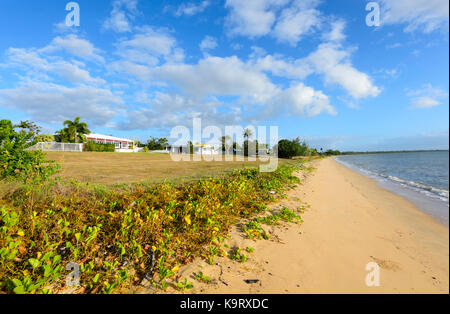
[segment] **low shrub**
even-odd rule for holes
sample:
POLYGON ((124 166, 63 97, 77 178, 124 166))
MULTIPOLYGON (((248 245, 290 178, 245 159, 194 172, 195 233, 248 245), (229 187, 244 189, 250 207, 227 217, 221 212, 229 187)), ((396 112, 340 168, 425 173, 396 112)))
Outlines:
POLYGON ((113 144, 108 144, 98 143, 91 141, 89 141, 85 143, 84 150, 87 152, 115 152, 115 145, 113 144))
POLYGON ((18 178, 27 183, 38 181, 44 181, 57 172, 59 165, 52 161, 46 161, 46 156, 42 151, 36 150, 27 150, 37 143, 36 134, 32 131, 21 125, 13 125, 11 121, 7 120, 0 120, 0 179, 5 178, 18 178))
POLYGON ((121 191, 91 188, 74 182, 71 186, 58 187, 58 185, 49 187, 52 192, 43 194, 44 188, 32 190, 20 189, 4 200, 10 204, 1 208, 0 219, 0 291, 11 293, 46 293, 57 292, 65 286, 66 265, 72 262, 79 266, 81 293, 111 293, 139 283, 146 277, 162 288, 167 287, 167 279, 174 277, 179 265, 187 263, 211 246, 226 233, 238 218, 247 218, 266 211, 265 204, 274 200, 271 190, 280 194, 299 179, 291 174, 297 168, 290 165, 282 165, 274 173, 261 173, 257 170, 247 169, 236 171, 226 176, 178 185, 162 184, 147 186, 137 185, 121 191))

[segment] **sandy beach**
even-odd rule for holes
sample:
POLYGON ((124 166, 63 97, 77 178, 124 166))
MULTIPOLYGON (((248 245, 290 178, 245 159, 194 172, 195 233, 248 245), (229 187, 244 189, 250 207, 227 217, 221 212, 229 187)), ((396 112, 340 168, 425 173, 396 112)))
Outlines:
POLYGON ((228 246, 253 247, 255 252, 248 254, 248 261, 242 264, 224 257, 216 259, 217 265, 209 265, 200 259, 180 269, 179 276, 188 278, 195 284, 190 293, 257 293, 449 293, 449 229, 426 214, 420 211, 410 202, 377 186, 376 182, 348 169, 330 158, 313 162, 315 170, 305 178, 300 174, 303 184, 288 192, 288 197, 270 208, 285 206, 293 209, 305 204, 310 205, 302 216, 304 223, 300 225, 286 223, 280 226, 266 227, 272 236, 270 241, 256 241, 245 239, 238 224, 232 231, 228 246), (366 264, 376 262, 380 268, 380 285, 373 287, 366 286, 366 264), (199 283, 191 275, 200 271, 212 279, 211 283, 199 283), (244 280, 259 280, 249 284, 244 280))

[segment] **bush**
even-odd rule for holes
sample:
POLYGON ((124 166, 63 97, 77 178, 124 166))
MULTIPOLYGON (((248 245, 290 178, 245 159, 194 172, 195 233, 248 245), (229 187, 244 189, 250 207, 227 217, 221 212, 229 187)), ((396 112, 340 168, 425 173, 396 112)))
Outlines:
POLYGON ((334 150, 331 149, 327 150, 324 154, 327 156, 337 156, 341 155, 341 152, 337 150, 334 150))
POLYGON ((226 176, 177 185, 163 184, 147 186, 137 185, 127 190, 101 190, 80 185, 75 183, 63 187, 43 188, 30 193, 20 189, 4 200, 11 202, 10 206, 0 207, 0 292, 15 293, 50 293, 49 288, 57 292, 64 284, 64 279, 67 274, 64 269, 68 262, 78 263, 81 273, 80 282, 83 293, 108 293, 137 284, 145 278, 153 278, 163 289, 167 284, 167 280, 175 277, 175 267, 203 254, 204 248, 216 242, 219 236, 226 234, 239 217, 247 218, 266 210, 265 203, 275 200, 270 192, 283 193, 289 185, 299 181, 292 173, 297 167, 282 165, 274 173, 261 173, 255 169, 240 170, 226 176))
POLYGON ((317 156, 317 151, 309 147, 305 141, 301 142, 299 138, 292 140, 283 140, 279 141, 278 146, 278 156, 281 158, 290 158, 298 156, 317 156))
POLYGON ((53 135, 49 134, 40 134, 36 136, 36 140, 37 142, 41 142, 48 143, 55 142, 55 137, 53 135))
POLYGON ((147 145, 146 145, 150 151, 159 150, 164 150, 167 145, 168 145, 168 141, 167 138, 159 138, 159 139, 152 137, 149 141, 148 139, 147 145))
POLYGON ((20 126, 13 125, 10 120, 0 120, 0 178, 13 177, 20 178, 27 182, 33 179, 45 180, 57 172, 59 166, 53 162, 45 160, 45 154, 41 151, 32 151, 26 150, 37 143, 34 131, 28 130, 20 126), (16 129, 22 129, 17 132, 16 129))
POLYGON ((291 158, 297 155, 297 149, 296 145, 293 141, 287 140, 280 140, 278 144, 278 157, 281 158, 291 158))
POLYGON ((97 143, 92 141, 88 141, 85 145, 84 150, 88 152, 115 152, 115 145, 113 144, 109 144, 97 143))

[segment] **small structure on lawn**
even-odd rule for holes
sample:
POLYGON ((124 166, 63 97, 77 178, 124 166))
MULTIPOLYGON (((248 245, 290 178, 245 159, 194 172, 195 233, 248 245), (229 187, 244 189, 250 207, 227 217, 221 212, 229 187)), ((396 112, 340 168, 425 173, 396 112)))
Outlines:
MULTIPOLYGON (((212 145, 208 144, 194 144, 193 147, 193 154, 204 155, 217 155, 221 153, 220 149, 216 148, 212 145)), ((165 147, 165 152, 175 154, 189 153, 190 149, 189 150, 189 146, 181 146, 169 145, 165 147)))
POLYGON ((167 153, 176 154, 189 153, 189 147, 187 146, 182 146, 168 145, 164 148, 164 152, 167 153))
POLYGON ((209 155, 216 155, 220 154, 220 150, 216 148, 212 145, 208 144, 195 144, 193 148, 194 148, 193 154, 209 155))

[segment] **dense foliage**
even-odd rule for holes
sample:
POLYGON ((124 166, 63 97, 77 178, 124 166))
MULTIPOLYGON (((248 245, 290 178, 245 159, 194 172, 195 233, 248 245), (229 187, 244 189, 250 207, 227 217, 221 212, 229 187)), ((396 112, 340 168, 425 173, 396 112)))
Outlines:
POLYGON ((323 154, 326 156, 336 156, 341 155, 341 152, 338 150, 334 150, 330 149, 328 150, 323 154))
POLYGON ((195 256, 212 254, 205 249, 207 245, 215 245, 237 219, 243 217, 247 218, 266 210, 265 203, 275 200, 274 192, 281 193, 291 184, 299 181, 291 174, 298 167, 283 165, 274 173, 261 173, 257 170, 240 170, 223 177, 178 185, 164 184, 148 186, 138 185, 126 190, 117 191, 90 187, 76 183, 69 186, 60 184, 45 186, 34 189, 24 188, 11 192, 5 199, 10 205, 0 209, 0 290, 9 293, 45 293, 56 292, 64 286, 68 272, 65 268, 68 262, 77 262, 81 272, 81 286, 78 293, 112 293, 118 289, 139 283, 145 278, 162 288, 167 287, 167 279, 173 278, 179 265, 189 263, 195 256))
POLYGON ((57 171, 57 164, 45 160, 45 154, 40 151, 32 151, 28 149, 37 143, 36 130, 31 124, 23 123, 14 126, 10 120, 0 120, 0 178, 13 177, 20 178, 27 182, 34 180, 45 180, 57 171))
POLYGON ((160 150, 164 150, 165 148, 168 144, 169 143, 167 138, 158 138, 150 137, 152 138, 147 141, 147 145, 146 145, 150 151, 160 150))
POLYGON ((85 143, 84 150, 88 152, 115 152, 115 146, 114 144, 110 144, 98 143, 91 141, 89 141, 85 143))
POLYGON ((40 134, 36 136, 36 140, 37 142, 41 142, 48 143, 55 142, 55 137, 53 135, 49 134, 40 134))
POLYGON ((290 158, 300 156, 317 156, 317 151, 309 147, 305 141, 301 143, 300 137, 293 140, 280 140, 277 146, 279 158, 290 158))
POLYGON ((86 140, 85 135, 92 133, 88 128, 88 124, 84 122, 80 122, 81 117, 77 117, 73 120, 75 121, 67 120, 63 123, 65 127, 61 130, 57 132, 56 139, 58 142, 69 143, 84 143, 86 140))

